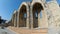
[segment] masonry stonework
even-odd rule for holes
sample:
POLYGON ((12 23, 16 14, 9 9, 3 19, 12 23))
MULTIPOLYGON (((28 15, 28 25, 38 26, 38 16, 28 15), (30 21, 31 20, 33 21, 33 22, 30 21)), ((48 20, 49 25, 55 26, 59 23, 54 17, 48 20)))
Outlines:
POLYGON ((32 0, 32 2, 22 2, 22 3, 17 11, 14 11, 12 19, 11 18, 13 26, 17 27, 21 28, 19 27, 24 27, 30 29, 36 29, 34 28, 41 29, 48 29, 48 33, 46 34, 57 34, 58 33, 59 34, 60 28, 59 30, 60 26, 60 8, 56 0, 52 0, 48 2, 45 1, 47 0, 32 0))

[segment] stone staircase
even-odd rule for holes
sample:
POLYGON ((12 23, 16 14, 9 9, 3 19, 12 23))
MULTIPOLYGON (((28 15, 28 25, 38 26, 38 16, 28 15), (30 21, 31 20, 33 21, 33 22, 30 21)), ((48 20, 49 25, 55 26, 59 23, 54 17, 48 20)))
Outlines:
POLYGON ((9 29, 15 32, 17 33, 15 34, 48 34, 48 29, 46 28, 34 29, 30 29, 19 27, 21 28, 13 27, 8 27, 9 29))

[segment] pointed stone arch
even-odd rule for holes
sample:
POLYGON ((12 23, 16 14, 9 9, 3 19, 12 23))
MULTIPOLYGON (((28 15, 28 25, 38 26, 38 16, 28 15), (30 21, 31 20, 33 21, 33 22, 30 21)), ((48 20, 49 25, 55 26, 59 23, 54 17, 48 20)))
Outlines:
POLYGON ((47 23, 46 26, 44 26, 46 22, 46 16, 47 18, 45 11, 43 3, 40 1, 34 1, 36 2, 32 2, 31 6, 30 17, 31 15, 30 21, 31 19, 31 28, 37 28, 35 27, 43 28, 47 27, 47 23), (34 12, 35 12, 37 8, 38 12, 38 19, 35 19, 34 19, 35 15, 34 17, 34 12), (40 19, 40 13, 42 10, 42 22, 40 19), (36 20, 36 24, 35 21, 35 20, 36 20), (44 22, 43 23, 43 21, 44 21, 44 22))
POLYGON ((18 23, 16 24, 20 24, 17 26, 24 27, 29 27, 29 8, 27 3, 25 2, 23 2, 20 6, 18 12, 18 23))

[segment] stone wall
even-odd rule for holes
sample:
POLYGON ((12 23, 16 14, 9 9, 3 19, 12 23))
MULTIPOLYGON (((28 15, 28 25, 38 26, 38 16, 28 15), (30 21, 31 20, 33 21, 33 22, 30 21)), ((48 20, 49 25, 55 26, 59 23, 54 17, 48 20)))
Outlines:
MULTIPOLYGON (((60 29, 60 8, 56 0, 53 0, 49 2, 45 3, 45 1, 41 0, 43 1, 39 0, 34 0, 29 4, 25 2, 22 3, 17 11, 18 12, 17 16, 18 14, 17 18, 16 22, 17 20, 17 26, 16 23, 12 22, 13 23, 14 23, 16 27, 19 26, 17 27, 21 26, 24 26, 31 29, 34 28, 48 28, 48 30, 49 34, 55 34, 59 32, 60 31, 59 27, 60 29), (41 10, 42 14, 42 20, 40 17, 40 12, 38 15, 38 19, 35 18, 35 15, 36 9, 39 13, 41 10), (26 11, 27 17, 27 18, 22 20, 23 16, 23 15, 25 11, 26 11), (24 8, 24 7, 25 6, 27 8, 24 8), (27 10, 23 10, 25 9, 27 10), (22 8, 21 9, 21 7, 22 7, 22 8), (21 12, 22 12, 22 13, 21 14, 21 12), (24 6, 23 6, 23 5, 24 5, 24 6)), ((14 18, 13 16, 12 20, 13 22, 13 18, 14 18)), ((16 14, 15 12, 14 14, 16 14)))

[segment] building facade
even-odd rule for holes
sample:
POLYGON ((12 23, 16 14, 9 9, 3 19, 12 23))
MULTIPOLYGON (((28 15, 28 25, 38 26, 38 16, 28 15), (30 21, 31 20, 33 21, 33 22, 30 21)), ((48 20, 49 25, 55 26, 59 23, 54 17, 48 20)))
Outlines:
POLYGON ((58 33, 60 25, 60 20, 59 22, 60 18, 60 9, 59 5, 56 0, 52 0, 48 2, 45 1, 47 0, 32 0, 32 2, 22 2, 22 3, 17 11, 16 9, 13 14, 11 19, 12 25, 12 26, 17 27, 23 27, 31 29, 33 29, 37 28, 38 29, 43 28, 48 29, 48 33, 50 34, 54 34, 58 33))

